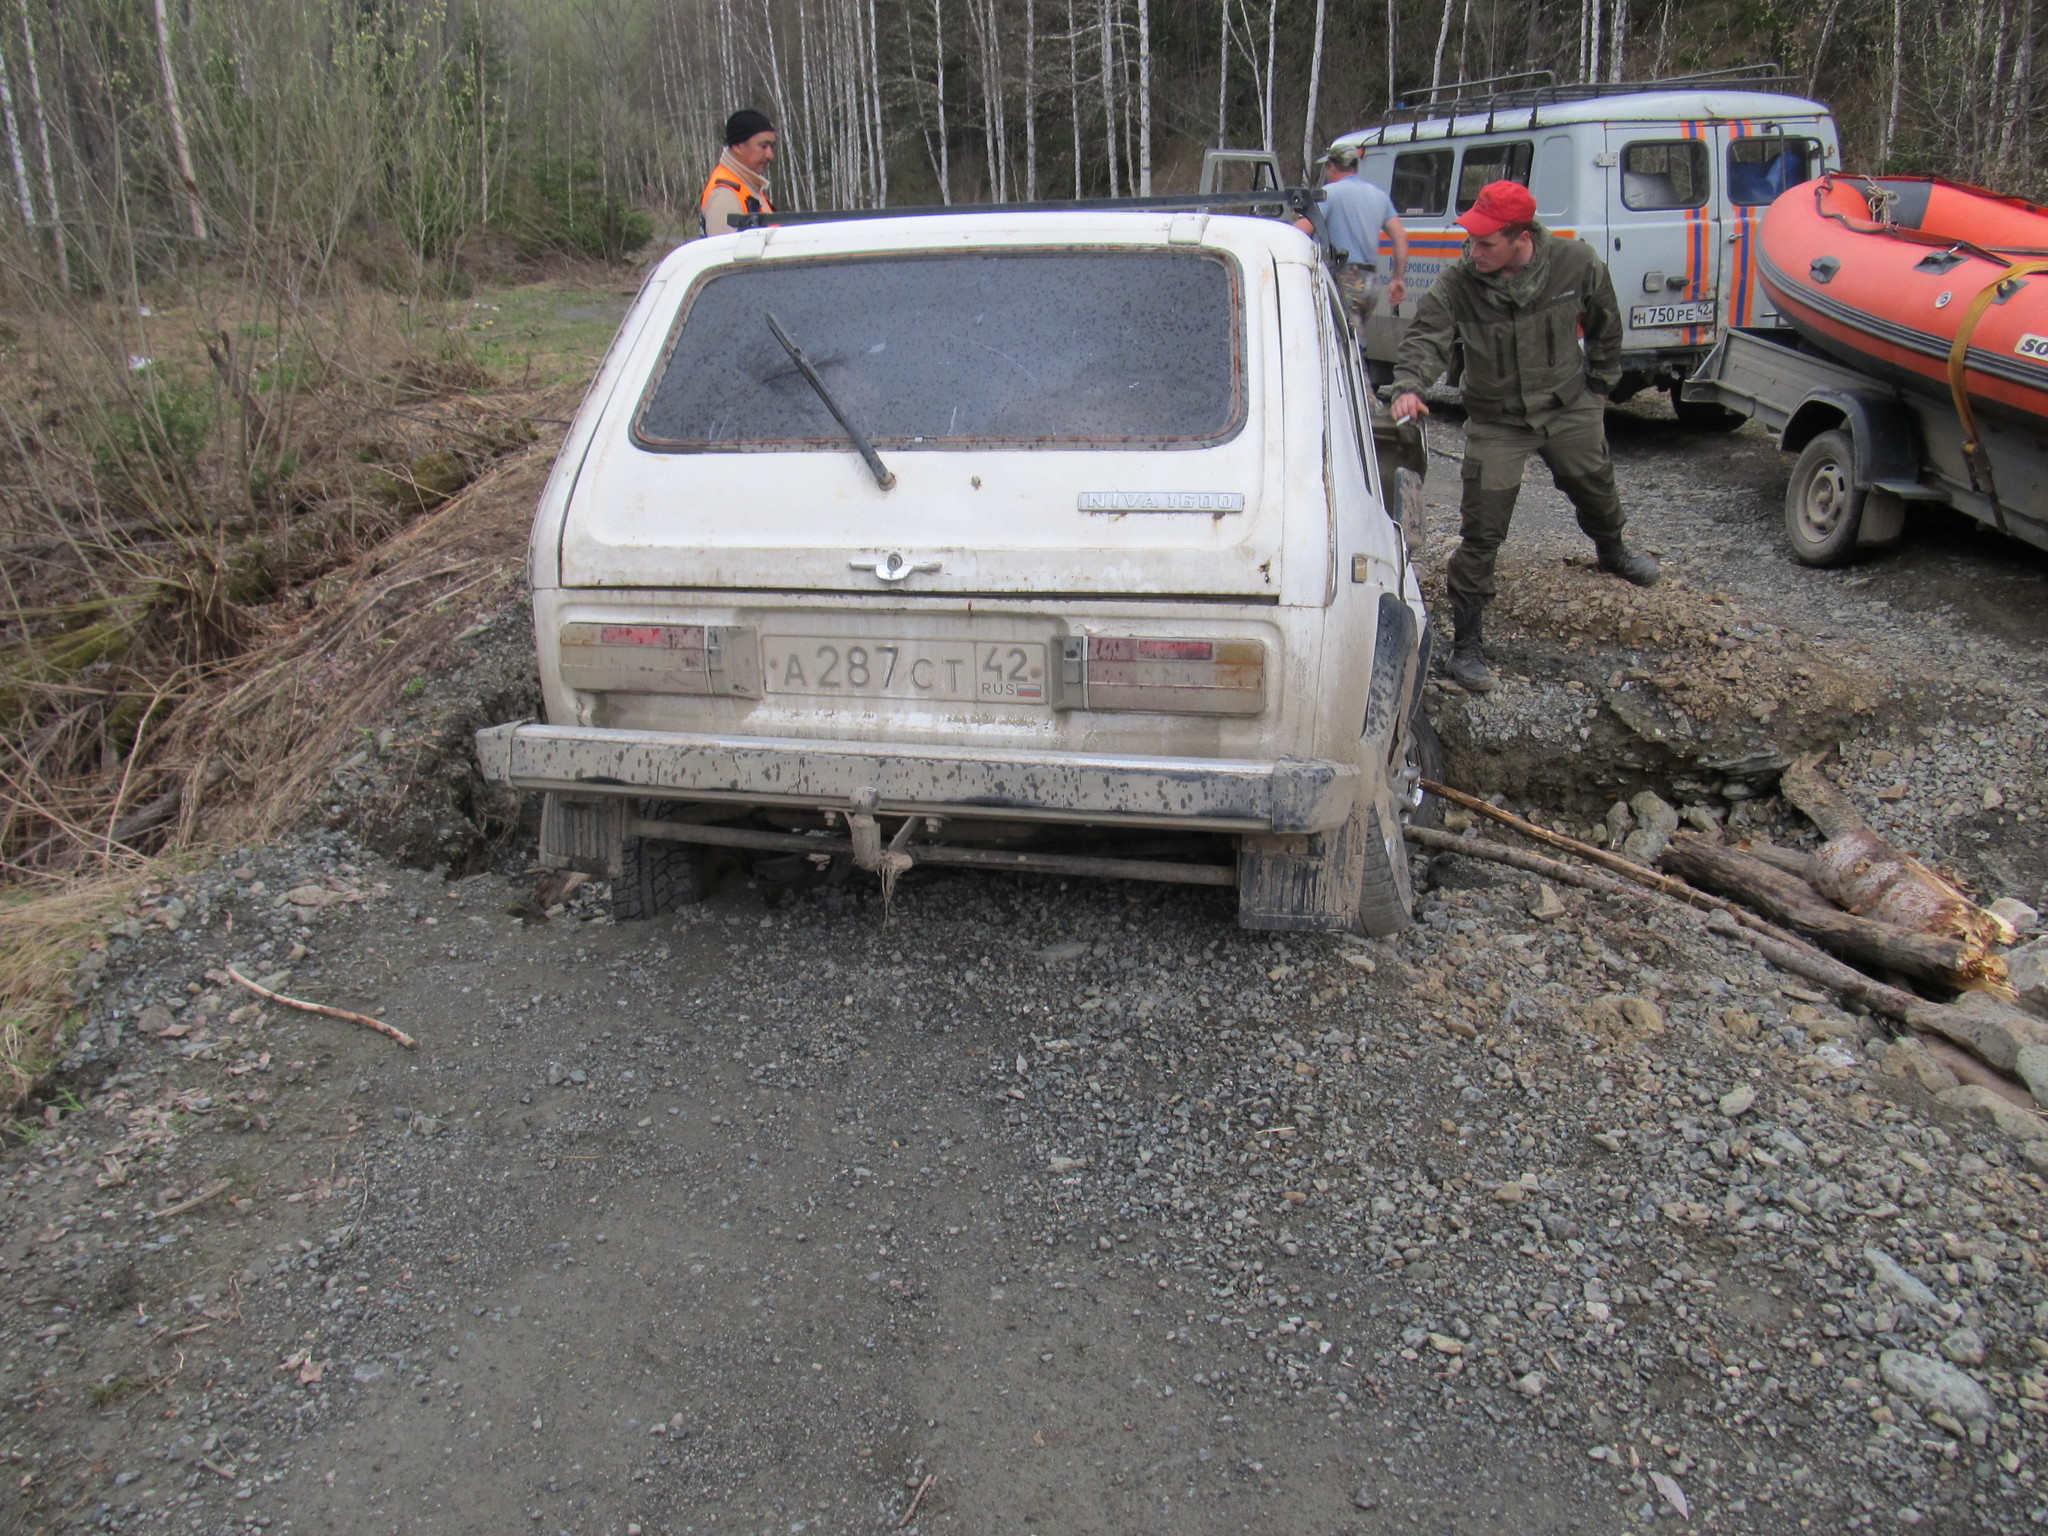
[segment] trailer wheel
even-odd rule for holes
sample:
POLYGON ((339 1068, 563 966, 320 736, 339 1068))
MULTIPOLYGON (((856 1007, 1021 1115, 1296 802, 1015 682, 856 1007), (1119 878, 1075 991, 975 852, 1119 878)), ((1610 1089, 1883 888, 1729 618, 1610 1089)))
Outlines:
POLYGON ((1855 482, 1853 443, 1846 432, 1831 430, 1817 435, 1806 445, 1794 467, 1786 493, 1785 524, 1794 553, 1801 562, 1820 568, 1846 564, 1854 556, 1867 491, 1855 482))

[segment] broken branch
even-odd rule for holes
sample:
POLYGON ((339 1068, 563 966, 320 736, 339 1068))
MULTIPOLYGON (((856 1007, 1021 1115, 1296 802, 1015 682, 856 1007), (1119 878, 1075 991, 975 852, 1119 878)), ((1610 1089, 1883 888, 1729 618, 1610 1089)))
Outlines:
POLYGON ((416 1049, 418 1042, 411 1036, 391 1025, 373 1017, 280 994, 251 981, 232 967, 228 967, 225 974, 240 986, 265 999, 293 1009, 335 1018, 360 1025, 384 1034, 407 1049, 416 1049))

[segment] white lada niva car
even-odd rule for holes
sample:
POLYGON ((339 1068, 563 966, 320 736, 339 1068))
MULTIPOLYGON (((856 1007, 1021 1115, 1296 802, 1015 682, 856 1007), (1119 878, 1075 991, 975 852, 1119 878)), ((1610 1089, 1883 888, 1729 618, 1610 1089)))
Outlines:
POLYGON ((918 863, 1231 885, 1247 928, 1389 933, 1411 920, 1410 866, 1402 825, 1419 811, 1436 744, 1418 705, 1427 656, 1427 619, 1400 528, 1386 510, 1357 350, 1315 242, 1287 221, 1195 208, 962 213, 791 224, 694 241, 668 256, 639 295, 575 422, 538 509, 529 556, 546 723, 508 723, 478 733, 485 777, 543 794, 542 861, 611 878, 618 916, 641 917, 701 893, 706 852, 720 848, 896 874, 918 863))

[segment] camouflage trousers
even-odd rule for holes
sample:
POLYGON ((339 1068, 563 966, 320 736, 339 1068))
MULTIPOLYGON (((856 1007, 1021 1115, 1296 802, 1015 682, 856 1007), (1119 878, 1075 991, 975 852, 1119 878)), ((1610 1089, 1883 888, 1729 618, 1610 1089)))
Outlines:
POLYGON ((1376 310, 1383 287, 1379 273, 1362 265, 1348 263, 1335 270, 1334 276, 1341 295, 1352 312, 1355 326, 1362 340, 1366 322, 1376 310))
POLYGON ((1452 595, 1483 608, 1496 594, 1495 567, 1498 550, 1506 538, 1528 458, 1537 454, 1549 468, 1555 485, 1573 504, 1581 530, 1596 541, 1620 537, 1625 523, 1604 428, 1604 401, 1592 395, 1531 425, 1469 421, 1464 458, 1461 509, 1461 544, 1448 563, 1445 580, 1452 595))

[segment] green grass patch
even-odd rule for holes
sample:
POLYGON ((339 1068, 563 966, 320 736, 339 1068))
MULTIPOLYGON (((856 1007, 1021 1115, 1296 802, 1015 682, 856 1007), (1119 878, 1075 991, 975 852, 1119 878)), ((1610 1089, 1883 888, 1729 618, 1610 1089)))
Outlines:
POLYGON ((603 286, 557 281, 502 288, 479 289, 473 300, 450 307, 462 316, 472 357, 505 385, 581 386, 589 382, 632 302, 624 282, 603 286))

